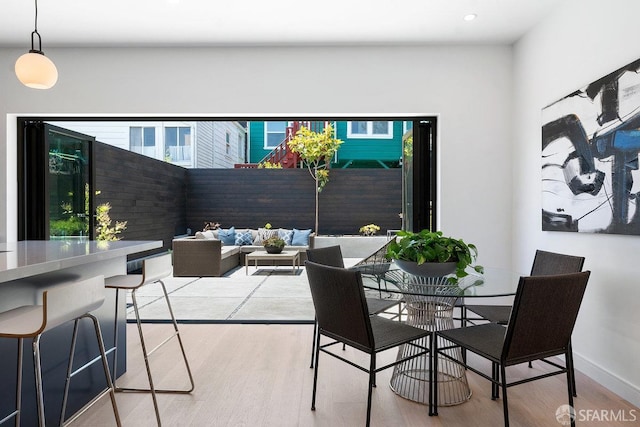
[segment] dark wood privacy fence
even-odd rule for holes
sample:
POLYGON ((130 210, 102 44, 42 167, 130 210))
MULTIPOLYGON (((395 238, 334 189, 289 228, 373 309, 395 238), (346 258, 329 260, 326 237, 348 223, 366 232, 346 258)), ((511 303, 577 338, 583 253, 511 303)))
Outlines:
POLYGON ((127 229, 120 235, 127 240, 163 240, 163 250, 170 249, 173 236, 184 233, 187 227, 185 217, 186 206, 185 199, 187 175, 187 169, 101 143, 95 143, 94 149, 95 161, 95 188, 101 192, 95 198, 95 205, 109 201, 112 207, 110 214, 111 220, 127 221, 127 229))
MULTIPOLYGON (((112 206, 110 214, 112 220, 128 220, 127 229, 121 234, 124 240, 163 240, 164 250, 170 249, 173 236, 201 230, 205 221, 218 221, 223 227, 258 228, 269 222, 276 228, 280 227, 305 229, 314 228, 315 216, 314 182, 306 169, 187 169, 100 143, 95 143, 95 157, 96 189, 102 191, 95 199, 96 204, 108 201, 112 206)), ((330 173, 329 182, 320 195, 319 234, 357 234, 360 226, 372 223, 380 225, 382 235, 389 229, 401 228, 400 212, 402 208, 401 169, 332 169, 330 173)))
MULTIPOLYGON (((297 228, 314 228, 315 216, 314 182, 306 169, 194 169, 188 171, 187 198, 187 225, 194 231, 201 229, 204 221, 217 221, 225 228, 232 226, 239 228, 256 228, 268 222, 274 227, 297 228)), ((381 227, 381 233, 385 233, 387 229, 397 229, 401 227, 400 213, 402 208, 401 169, 336 169, 330 171, 329 182, 320 195, 319 234, 357 234, 362 225, 374 223, 381 227)))

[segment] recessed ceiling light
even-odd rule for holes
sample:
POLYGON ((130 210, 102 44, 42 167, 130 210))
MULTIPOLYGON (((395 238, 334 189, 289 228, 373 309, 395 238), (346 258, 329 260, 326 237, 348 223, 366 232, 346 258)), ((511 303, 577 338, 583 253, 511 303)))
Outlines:
POLYGON ((472 21, 476 19, 477 18, 477 14, 466 14, 463 19, 466 21, 472 21))

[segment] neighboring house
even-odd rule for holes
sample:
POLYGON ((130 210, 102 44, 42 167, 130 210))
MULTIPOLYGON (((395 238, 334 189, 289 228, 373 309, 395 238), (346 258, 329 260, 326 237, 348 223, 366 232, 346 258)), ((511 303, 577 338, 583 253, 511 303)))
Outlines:
MULTIPOLYGON (((332 167, 345 168, 381 168, 398 167, 402 156, 402 135, 413 126, 411 121, 337 121, 333 123, 337 138, 343 141, 332 163, 332 167)), ((292 126, 293 122, 279 121, 265 121, 255 122, 248 122, 249 158, 248 163, 257 164, 264 160, 286 137, 287 128, 292 126)), ((310 122, 312 129, 318 131, 323 128, 323 122, 310 122)))
POLYGON ((61 122, 55 121, 54 125, 95 137, 100 142, 188 168, 233 168, 235 164, 246 162, 246 129, 243 123, 238 122, 208 121, 172 121, 168 122, 154 121, 101 121, 61 122))

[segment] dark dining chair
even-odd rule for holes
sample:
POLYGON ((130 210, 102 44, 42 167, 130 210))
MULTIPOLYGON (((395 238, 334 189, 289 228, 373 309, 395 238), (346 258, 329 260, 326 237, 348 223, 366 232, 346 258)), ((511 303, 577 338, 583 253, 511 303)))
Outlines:
MULTIPOLYGON (((306 260, 305 265, 317 318, 318 330, 315 346, 315 367, 311 410, 315 410, 319 360, 320 352, 326 353, 369 374, 367 406, 366 426, 370 426, 372 394, 376 373, 383 370, 406 361, 429 353, 431 332, 427 330, 418 328, 378 316, 371 316, 365 299, 361 272, 319 264, 306 260), (343 343, 369 355, 369 367, 362 366, 327 349, 337 343, 343 343), (377 354, 401 345, 410 345, 418 350, 407 357, 399 357, 393 362, 378 368, 377 363, 377 354), (321 336, 329 337, 332 341, 321 345, 321 336), (426 341, 429 345, 421 345, 422 340, 426 341)), ((429 387, 429 401, 431 401, 431 387, 429 387)))
MULTIPOLYGON (((462 348, 490 361, 492 365, 492 372, 491 376, 458 360, 452 360, 492 382, 492 398, 497 397, 498 389, 502 389, 504 420, 505 427, 509 427, 507 388, 513 386, 559 374, 566 374, 569 405, 573 406, 573 394, 572 383, 573 371, 570 341, 572 333, 590 274, 585 272, 546 276, 529 276, 520 278, 513 306, 506 327, 497 323, 490 323, 436 332, 433 342, 433 376, 438 377, 438 354, 447 357, 443 350, 450 347, 438 348, 438 337, 441 337, 462 348), (558 369, 543 374, 511 382, 506 381, 506 367, 535 360, 540 360, 558 369), (560 355, 565 356, 565 364, 560 364, 546 359, 560 355)), ((433 392, 432 413, 438 415, 438 391, 435 387, 433 392)), ((575 427, 575 422, 571 419, 571 425, 575 427)))
MULTIPOLYGON (((549 275, 579 272, 582 270, 585 258, 581 257, 539 250, 537 250, 533 262, 530 276, 549 275)), ((467 305, 465 309, 478 315, 481 319, 501 324, 507 324, 510 314, 512 305, 467 305)))
MULTIPOLYGON (((530 276, 538 276, 581 272, 586 258, 577 256, 562 254, 540 250, 536 250, 530 276)), ((508 323, 512 308, 512 305, 466 305, 465 309, 478 315, 480 319, 504 325, 508 323)), ((574 374, 572 385, 573 395, 577 396, 574 374)), ((571 358, 573 357, 571 351, 571 358)))
MULTIPOLYGON (((319 264, 342 268, 344 268, 344 261, 340 245, 310 249, 306 249, 307 260, 319 264)), ((385 312, 391 308, 400 304, 402 300, 377 298, 371 297, 366 297, 367 305, 370 314, 374 315, 385 312)), ((314 321, 313 343, 312 350, 312 355, 310 368, 314 368, 314 363, 315 345, 317 333, 317 321, 314 321)))

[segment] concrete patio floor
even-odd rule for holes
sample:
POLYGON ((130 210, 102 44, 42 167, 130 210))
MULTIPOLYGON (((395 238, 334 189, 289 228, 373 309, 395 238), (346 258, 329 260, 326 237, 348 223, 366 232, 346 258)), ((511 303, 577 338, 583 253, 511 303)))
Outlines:
MULTIPOLYGON (((180 321, 207 322, 302 322, 312 322, 314 318, 314 310, 304 266, 293 274, 291 266, 261 266, 257 269, 250 266, 247 275, 243 266, 232 270, 222 277, 169 277, 164 280, 176 318, 180 321)), ((146 321, 164 321, 170 318, 162 294, 162 290, 159 283, 143 286, 137 293, 137 299, 140 309, 141 318, 146 321)), ((134 319, 130 293, 127 297, 127 319, 134 319)), ((354 265, 359 259, 345 258, 345 266, 354 265)))

